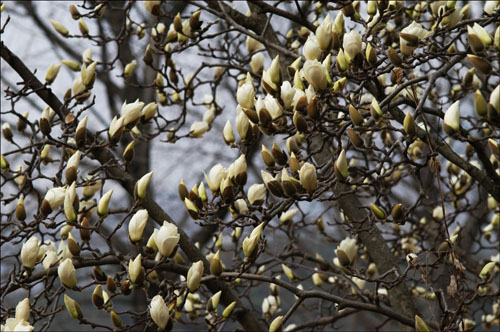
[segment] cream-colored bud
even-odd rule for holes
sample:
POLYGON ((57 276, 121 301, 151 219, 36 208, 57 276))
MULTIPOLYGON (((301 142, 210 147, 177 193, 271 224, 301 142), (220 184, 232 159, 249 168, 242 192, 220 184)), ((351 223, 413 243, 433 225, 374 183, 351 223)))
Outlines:
POLYGON ((192 264, 192 265, 188 271, 187 278, 187 286, 190 291, 193 292, 197 290, 200 284, 201 279, 203 275, 204 268, 203 261, 200 260, 192 264))
POLYGON ((309 192, 313 192, 316 189, 317 185, 317 178, 316 169, 314 165, 308 162, 306 162, 301 168, 299 172, 299 176, 301 185, 309 192))
POLYGON ((23 243, 21 250, 21 257, 22 265, 27 268, 29 269, 33 269, 36 263, 38 258, 39 244, 39 240, 35 236, 31 236, 27 241, 23 243))
POLYGON ((250 257, 254 252, 256 248, 260 242, 260 236, 262 232, 264 225, 264 223, 260 223, 257 227, 256 226, 250 235, 243 240, 243 244, 242 245, 245 256, 250 257))
POLYGON ((70 297, 68 295, 64 294, 64 300, 65 306, 71 318, 75 319, 80 320, 83 318, 83 314, 78 303, 70 297))
POLYGON ((346 59, 346 57, 343 50, 341 48, 336 58, 336 62, 337 66, 340 71, 345 71, 348 67, 348 63, 346 59))
POLYGON ((273 83, 278 85, 280 83, 281 79, 280 70, 279 59, 279 55, 277 55, 272 61, 271 65, 268 70, 269 75, 273 83))
POLYGON ((257 50, 261 48, 262 48, 262 44, 260 42, 249 36, 247 36, 246 41, 246 48, 249 53, 252 53, 257 50))
POLYGON ((190 128, 190 136, 194 138, 201 138, 206 131, 208 131, 209 127, 207 123, 203 121, 196 121, 194 122, 193 122, 190 128))
POLYGON ((332 35, 332 24, 329 13, 323 21, 317 28, 315 33, 317 40, 319 48, 325 51, 329 49, 331 41, 332 35))
POLYGON ((46 216, 56 209, 62 205, 63 205, 65 196, 65 188, 63 187, 57 187, 49 190, 46 194, 43 201, 42 202, 41 211, 44 216, 46 216))
POLYGON ((344 266, 352 265, 356 259, 357 255, 357 249, 356 240, 348 237, 341 241, 336 250, 337 256, 341 265, 344 266))
POLYGON ((141 254, 138 254, 134 260, 130 259, 129 262, 128 271, 131 282, 135 284, 141 285, 144 280, 145 274, 144 268, 142 266, 142 258, 141 254))
POLYGON ((230 145, 231 144, 235 142, 234 135, 232 125, 229 119, 227 121, 223 129, 223 138, 226 144, 230 145))
POLYGON ((261 52, 260 52, 253 55, 252 56, 250 62, 250 66, 252 70, 255 74, 259 74, 263 67, 265 58, 264 54, 261 52))
POLYGON ((103 217, 107 215, 108 213, 108 208, 112 194, 113 194, 113 189, 111 189, 102 196, 98 203, 97 212, 99 216, 103 217))
POLYGON ((286 212, 282 213, 280 217, 280 222, 283 224, 293 221, 294 216, 299 212, 298 209, 291 209, 286 212))
POLYGON ((344 33, 344 16, 342 11, 338 11, 338 13, 334 21, 333 27, 333 31, 340 36, 344 33))
POLYGON ((328 83, 325 67, 321 63, 316 60, 307 60, 304 65, 303 72, 304 76, 309 83, 317 90, 322 90, 326 88, 328 83))
POLYGON ((400 39, 400 49, 402 54, 406 56, 410 56, 418 45, 419 41, 429 36, 432 32, 428 31, 422 27, 423 26, 417 23, 418 22, 413 21, 410 25, 405 28, 401 30, 400 39))
POLYGON ((52 64, 51 64, 48 69, 45 78, 45 80, 47 84, 51 84, 54 81, 58 74, 61 64, 56 65, 52 64))
POLYGON ((65 59, 61 60, 62 65, 63 64, 71 70, 76 72, 79 71, 80 71, 80 66, 77 62, 70 60, 66 60, 65 59))
POLYGON ((284 317, 283 316, 279 316, 275 318, 270 325, 269 332, 277 332, 282 330, 283 326, 283 321, 284 317))
POLYGON ((158 104, 155 102, 151 102, 144 107, 142 111, 142 115, 141 121, 147 122, 155 116, 158 110, 158 104))
POLYGON ((254 107, 255 101, 255 91, 253 86, 250 82, 246 82, 246 83, 239 87, 237 91, 237 100, 241 107, 251 109, 254 107))
POLYGON ((127 64, 124 69, 123 76, 126 78, 130 76, 134 71, 137 65, 137 61, 135 60, 133 60, 127 64))
POLYGON ((148 219, 149 215, 147 209, 142 209, 137 211, 131 219, 128 226, 129 238, 132 243, 140 243, 142 240, 143 232, 146 226, 148 219))
POLYGON ((321 49, 318 44, 318 41, 315 35, 310 35, 304 45, 303 50, 303 54, 307 61, 308 60, 318 60, 321 55, 321 49))
POLYGON ((153 170, 143 176, 137 181, 134 192, 136 199, 142 199, 146 196, 147 190, 147 188, 150 182, 151 178, 153 174, 153 170))
POLYGON ((494 262, 487 262, 489 263, 485 264, 481 270, 480 275, 481 279, 485 280, 483 281, 488 281, 491 279, 492 275, 492 270, 495 266, 497 264, 494 262))
POLYGON ((417 332, 429 332, 431 331, 425 322, 420 316, 416 315, 415 316, 415 328, 417 332))
POLYGON ((180 237, 177 227, 173 224, 165 221, 155 236, 155 242, 161 255, 165 257, 170 257, 174 251, 179 241, 180 237))
POLYGON ((346 179, 348 176, 348 164, 347 162, 345 150, 342 150, 334 164, 334 168, 336 176, 342 179, 346 179))
POLYGON ((295 93, 295 88, 292 87, 289 81, 284 81, 281 86, 280 92, 281 96, 281 100, 282 99, 284 103, 285 109, 289 109, 293 106, 293 102, 295 93))
POLYGON ((222 316, 227 319, 227 317, 228 319, 236 306, 237 302, 235 301, 234 301, 226 307, 223 312, 222 316))
POLYGON ((140 100, 136 100, 136 101, 132 103, 128 103, 128 105, 125 101, 122 106, 120 119, 123 118, 123 126, 133 126, 140 117, 141 115, 141 111, 144 107, 144 103, 139 101, 140 100))
POLYGON ((161 295, 157 294, 159 295, 154 296, 151 301, 150 308, 150 313, 151 317, 158 327, 163 330, 165 329, 168 323, 170 316, 168 307, 164 301, 161 295))
POLYGON ((500 115, 500 83, 499 86, 498 84, 492 92, 491 92, 489 100, 489 104, 496 110, 498 115, 500 115))
POLYGON ((444 116, 444 120, 442 126, 443 126, 443 130, 450 136, 452 136, 459 132, 460 128, 460 101, 458 100, 452 104, 446 111, 444 116))
POLYGON ((344 35, 343 44, 343 49, 348 58, 348 61, 353 61, 356 55, 361 52, 362 48, 362 38, 360 34, 355 30, 351 30, 350 32, 344 35))
POLYGON ((226 177, 227 173, 227 171, 221 163, 214 165, 211 169, 208 176, 204 173, 205 180, 207 183, 212 192, 216 192, 219 190, 221 181, 226 177))
POLYGON ((48 19, 50 20, 49 21, 55 30, 64 37, 68 36, 69 34, 69 32, 64 25, 57 21, 48 19))
MULTIPOLYGON (((144 0, 144 5, 147 11, 156 16, 160 14, 161 8, 161 1, 159 0, 146 0, 145 2, 144 0)), ((163 326, 162 329, 164 328, 163 326)))
POLYGON ((246 114, 242 111, 237 115, 236 120, 236 130, 240 136, 242 140, 245 140, 250 124, 249 119, 246 114))
POLYGON ((73 288, 77 285, 76 274, 75 276, 76 271, 71 259, 70 258, 66 258, 59 264, 58 271, 58 275, 61 282, 65 287, 69 288, 73 288))
POLYGON ((214 255, 210 261, 210 273, 216 276, 218 276, 224 271, 222 263, 220 259, 220 250, 218 250, 215 255, 214 255))
POLYGON ((17 304, 15 311, 15 319, 19 321, 29 321, 30 313, 30 305, 29 298, 25 298, 17 304))
POLYGON ((251 205, 252 204, 259 205, 263 203, 265 199, 266 192, 266 188, 264 184, 254 184, 249 188, 248 193, 248 199, 251 205))
POLYGON ((74 182, 66 189, 65 193, 64 206, 64 211, 66 219, 68 223, 72 224, 76 223, 77 216, 76 213, 74 205, 75 205, 75 200, 79 199, 78 198, 76 192, 76 182, 74 182))

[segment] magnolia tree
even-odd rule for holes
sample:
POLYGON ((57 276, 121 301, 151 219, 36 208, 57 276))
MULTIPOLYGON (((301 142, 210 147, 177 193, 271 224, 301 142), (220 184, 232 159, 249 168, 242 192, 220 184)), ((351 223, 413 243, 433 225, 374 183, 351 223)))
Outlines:
POLYGON ((500 5, 498 1, 463 3, 459 1, 414 2, 374 1, 225 3, 212 1, 162 2, 102 2, 64 3, 66 18, 39 14, 42 4, 3 3, 1 33, 8 36, 16 20, 28 20, 63 57, 47 59, 47 67, 37 72, 13 47, 17 40, 1 41, 2 69, 11 68, 11 84, 5 76, 2 95, 1 214, 2 267, 1 300, 2 331, 51 330, 54 322, 66 319, 64 329, 135 330, 200 330, 296 331, 320 329, 454 331, 499 325, 498 236, 500 213, 500 71, 500 5), (186 157, 198 141, 215 147, 195 176, 187 172, 204 161, 203 154, 195 164, 165 153, 157 164, 144 161, 161 146, 179 147, 186 157), (152 187, 165 177, 176 184, 158 188, 176 198, 153 192, 152 187), (181 165, 183 172, 165 172, 171 163, 181 165), (184 212, 171 212, 182 203, 184 212), (181 222, 184 213, 191 221, 181 222))

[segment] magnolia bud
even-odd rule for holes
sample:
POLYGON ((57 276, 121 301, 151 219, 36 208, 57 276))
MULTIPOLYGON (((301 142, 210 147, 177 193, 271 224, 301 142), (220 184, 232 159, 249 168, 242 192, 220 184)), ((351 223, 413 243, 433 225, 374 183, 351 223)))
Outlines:
POLYGON ((270 325, 269 332, 279 332, 283 330, 283 321, 284 317, 283 316, 279 316, 275 318, 270 325))
POLYGON ((495 267, 496 263, 494 262, 489 262, 481 269, 480 276, 482 280, 488 282, 490 281, 492 276, 493 276, 492 269, 495 267))
POLYGON ((281 149, 275 141, 271 149, 271 153, 273 157, 273 158, 278 164, 282 165, 286 165, 287 161, 287 158, 285 153, 281 149))
MULTIPOLYGON (((372 45, 369 42, 366 47, 366 54, 365 54, 367 61, 371 66, 375 66, 377 62, 377 57, 376 52, 372 45)), ((371 1, 368 3, 375 3, 375 1, 371 1)))
POLYGON ((370 107, 370 112, 372 116, 375 120, 379 120, 383 115, 382 111, 379 105, 377 100, 374 98, 373 97, 370 107))
POLYGON ((327 87, 328 81, 325 67, 321 63, 316 60, 307 60, 304 65, 302 70, 305 78, 316 90, 323 90, 327 87))
POLYGON ((121 283, 120 290, 121 293, 126 296, 130 294, 131 292, 130 280, 126 280, 121 283))
POLYGON ((360 126, 363 124, 364 120, 363 116, 361 114, 354 106, 350 105, 349 106, 349 113, 351 120, 355 126, 360 126))
POLYGON ((266 189, 264 184, 253 184, 248 190, 248 199, 251 205, 260 205, 264 202, 266 193, 266 189))
POLYGON ((83 318, 83 314, 78 303, 67 295, 65 293, 64 296, 64 300, 65 306, 71 318, 75 319, 80 320, 83 318))
POLYGON ((58 271, 58 275, 61 282, 65 287, 69 288, 73 288, 76 286, 77 282, 75 274, 76 271, 71 259, 70 258, 66 258, 59 264, 58 271))
POLYGON ((136 200, 140 200, 144 198, 146 195, 146 190, 150 182, 151 178, 153 174, 153 170, 143 176, 137 182, 135 186, 134 195, 136 199, 136 200))
POLYGON ((325 51, 329 49, 330 44, 332 36, 332 24, 329 13, 323 21, 321 25, 318 26, 315 33, 318 44, 318 45, 321 49, 325 51))
POLYGON ((159 0, 145 0, 144 3, 145 8, 152 14, 156 16, 157 16, 160 14, 161 10, 161 1, 159 0))
POLYGON ((223 138, 225 142, 227 145, 231 145, 235 140, 231 123, 228 119, 223 129, 223 138))
MULTIPOLYGON (((286 212, 282 213, 280 217, 280 222, 283 224, 287 223, 293 220, 294 216, 299 212, 298 209, 291 209, 286 212)), ((284 168, 283 171, 285 170, 284 168)))
POLYGON ((153 58, 153 53, 151 49, 151 45, 149 44, 148 44, 145 51, 143 58, 143 60, 146 64, 151 66, 153 64, 154 56, 153 58))
POLYGON ((53 211, 59 207, 64 203, 65 193, 65 188, 61 187, 57 187, 49 190, 46 194, 43 201, 41 206, 40 211, 43 216, 47 216, 53 211))
POLYGON ((39 239, 33 236, 24 243, 23 243, 21 251, 21 257, 22 265, 27 268, 32 270, 34 267, 38 258, 39 244, 39 239))
POLYGON ((45 80, 47 84, 51 84, 54 81, 58 74, 61 64, 56 65, 52 64, 51 64, 48 69, 45 78, 45 80))
POLYGON ((187 286, 190 291, 193 292, 197 290, 200 284, 201 279, 203 275, 204 268, 203 263, 204 262, 200 260, 192 264, 192 265, 188 271, 187 278, 187 286))
POLYGON ((388 55, 389 59, 394 66, 397 67, 401 67, 403 62, 396 50, 389 46, 388 49, 388 55))
POLYGON ((246 41, 246 48, 248 52, 248 53, 252 53, 262 47, 262 45, 260 42, 249 36, 247 36, 246 41))
POLYGON ((460 131, 460 101, 458 100, 452 104, 445 113, 444 118, 443 125, 442 123, 443 129, 449 136, 453 136, 460 131))
POLYGON ((151 300, 150 309, 150 313, 151 317, 156 324, 163 330, 165 329, 168 323, 170 317, 169 314, 169 310, 163 299, 161 295, 157 295, 151 300))
POLYGON ((184 201, 186 209, 190 216, 194 219, 198 219, 199 215, 198 216, 199 211, 197 207, 189 198, 185 198, 184 201))
POLYGON ((26 212, 24 204, 24 195, 21 194, 19 199, 16 205, 15 214, 16 214, 16 218, 20 221, 24 221, 26 218, 26 212))
POLYGON ((130 259, 129 262, 129 268, 128 266, 129 273, 129 277, 132 282, 133 283, 137 285, 142 285, 144 281, 145 275, 145 271, 143 266, 142 268, 142 258, 141 254, 138 254, 134 260, 130 259))
POLYGON ((173 224, 166 221, 165 220, 163 224, 158 231, 154 236, 154 241, 161 255, 165 257, 170 257, 175 250, 180 238, 177 227, 173 224))
POLYGON ((229 305, 227 306, 223 312, 222 316, 226 319, 229 318, 237 303, 238 302, 234 301, 229 305))
POLYGON ((111 276, 108 276, 106 281, 106 285, 107 289, 111 292, 115 292, 116 288, 116 284, 114 280, 111 276))
POLYGON ((347 129, 347 132, 351 142, 357 147, 363 147, 364 143, 362 138, 357 134, 355 130, 351 129, 347 129))
POLYGON ((67 184, 70 184, 76 180, 77 176, 77 171, 79 166, 80 160, 80 156, 81 154, 79 150, 72 155, 68 161, 66 169, 66 180, 67 184))
POLYGON ((310 35, 304 45, 303 50, 303 54, 307 61, 308 60, 317 60, 321 55, 321 50, 318 44, 318 41, 315 35, 310 35))
POLYGON ((411 137, 414 137, 416 132, 415 122, 410 112, 408 112, 405 117, 403 123, 405 132, 411 137))
POLYGON ((255 101, 255 91, 252 83, 248 81, 238 88, 237 93, 237 100, 239 104, 240 104, 242 108, 252 109, 254 107, 255 101))
POLYGON ((420 316, 416 315, 415 316, 415 328, 417 332, 431 332, 431 331, 425 322, 420 316))
POLYGON ((269 68, 268 72, 272 82, 275 84, 279 84, 281 80, 280 77, 279 54, 273 60, 270 67, 269 68))
POLYGON ((347 59, 348 62, 352 62, 357 54, 361 52, 362 48, 362 38, 360 34, 355 30, 351 30, 350 32, 344 35, 343 44, 343 49, 345 53, 345 54, 348 58, 347 59))
POLYGON ((78 203, 78 198, 76 192, 76 182, 73 182, 69 188, 65 191, 64 207, 64 211, 66 219, 69 224, 75 224, 77 218, 76 211, 78 211, 78 208, 75 209, 75 205, 79 204, 78 203))
POLYGON ((100 217, 104 217, 107 216, 108 212, 108 208, 112 194, 113 194, 113 189, 111 189, 111 190, 104 194, 99 201, 97 209, 97 212, 100 217))
POLYGON ((217 252, 212 258, 210 262, 210 273, 216 276, 218 276, 224 271, 223 266, 220 259, 220 251, 218 250, 217 252))
POLYGON ((385 220, 386 216, 385 212, 379 207, 376 205, 372 203, 370 205, 370 209, 377 220, 381 220, 381 221, 385 220))
POLYGON ((50 135, 51 129, 51 119, 54 113, 54 112, 48 105, 42 112, 42 114, 39 123, 40 131, 46 136, 50 135))
POLYGON ((148 219, 149 215, 147 210, 143 209, 137 211, 131 219, 128 226, 129 238, 132 243, 139 244, 142 240, 143 232, 146 226, 148 219))
POLYGON ((54 20, 49 20, 49 21, 56 31, 64 37, 66 37, 69 35, 69 31, 59 22, 54 20))
POLYGON ((356 240, 351 238, 347 238, 343 240, 342 240, 338 246, 336 251, 337 255, 339 261, 342 266, 348 266, 353 264, 357 256, 357 249, 356 240))
POLYGON ((491 64, 485 59, 475 55, 471 54, 467 54, 467 57, 474 67, 478 70, 484 74, 488 75, 491 72, 492 68, 491 64))
POLYGON ((301 168, 299 172, 300 184, 301 182, 302 187, 311 193, 312 192, 316 189, 317 185, 317 177, 316 170, 315 166, 308 162, 306 162, 301 168))
POLYGON ((92 301, 92 302, 97 309, 99 309, 103 308, 104 304, 103 292, 102 287, 99 283, 94 290, 91 297, 92 301))
POLYGON ((250 62, 250 66, 252 70, 255 74, 260 74, 264 64, 265 57, 263 53, 257 53, 253 55, 252 56, 250 62))
POLYGON ((337 159, 334 163, 334 170, 337 177, 337 178, 342 179, 346 179, 348 176, 348 166, 345 153, 345 150, 342 150, 337 159))
POLYGON ((260 223, 257 227, 256 226, 249 236, 244 239, 243 241, 242 248, 243 246, 243 251, 246 257, 251 257, 259 243, 260 243, 260 236, 262 232, 263 226, 264 228, 264 223, 260 223))
POLYGON ((477 114, 481 117, 485 117, 487 114, 487 103, 480 90, 478 88, 475 93, 474 103, 474 107, 477 114))

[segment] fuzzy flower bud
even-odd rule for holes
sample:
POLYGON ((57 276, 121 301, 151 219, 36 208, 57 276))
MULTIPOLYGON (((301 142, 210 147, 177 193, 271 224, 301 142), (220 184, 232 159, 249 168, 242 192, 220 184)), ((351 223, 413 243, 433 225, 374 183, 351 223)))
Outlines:
POLYGON ((204 262, 200 260, 192 264, 192 265, 188 271, 187 278, 187 286, 190 291, 193 292, 197 290, 200 284, 201 279, 203 275, 204 268, 203 263, 204 262))

